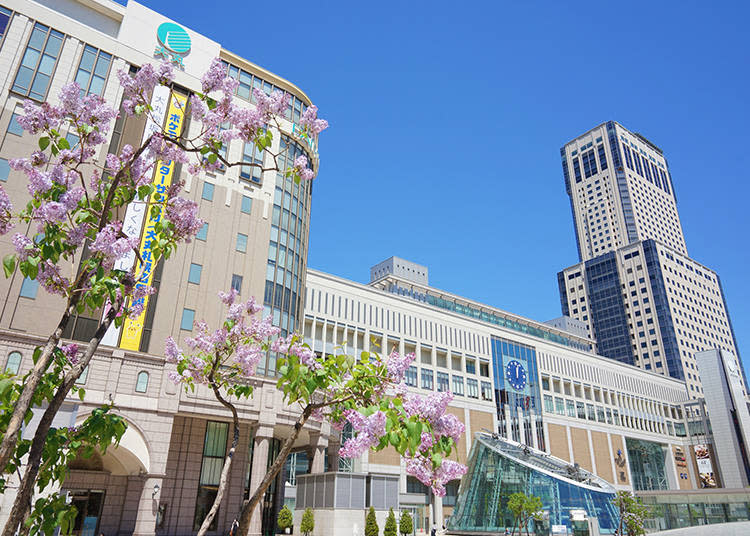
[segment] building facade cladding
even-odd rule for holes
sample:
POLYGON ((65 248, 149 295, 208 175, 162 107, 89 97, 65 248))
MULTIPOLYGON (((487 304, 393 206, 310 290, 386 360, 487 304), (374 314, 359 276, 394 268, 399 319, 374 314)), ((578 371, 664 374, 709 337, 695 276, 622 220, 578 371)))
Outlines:
POLYGON ((693 397, 702 396, 703 391, 695 361, 695 352, 713 348, 720 348, 732 355, 744 378, 744 372, 718 276, 706 267, 654 240, 647 240, 620 248, 616 251, 565 269, 558 274, 563 312, 588 324, 600 354, 619 360, 628 347, 635 365, 651 371, 685 380, 689 394, 693 397), (602 263, 612 266, 611 300, 600 301, 591 269, 602 263), (614 302, 625 314, 611 325, 624 330, 626 337, 600 328, 598 319, 607 315, 614 302))
MULTIPOLYGON (((136 351, 118 348, 116 333, 113 346, 102 345, 81 381, 87 396, 77 409, 77 424, 95 407, 111 400, 129 423, 128 440, 89 463, 77 462, 63 488, 90 496, 91 508, 99 508, 96 531, 153 534, 158 520, 161 533, 189 534, 215 487, 215 461, 228 446, 219 433, 232 418, 205 390, 187 395, 166 379, 169 368, 162 356, 164 340, 171 335, 180 342, 191 335, 193 319, 215 324, 225 315, 216 294, 233 286, 244 296, 266 296, 267 281, 274 281, 273 294, 263 302, 278 325, 286 331, 300 330, 308 240, 311 185, 296 186, 270 171, 262 174, 234 167, 193 178, 176 165, 174 180, 185 180, 185 196, 199 204, 200 215, 207 223, 192 243, 182 245, 172 257, 155 268, 154 286, 159 289, 148 305, 143 332, 136 351), (156 504, 170 506, 164 510, 154 510, 156 504), (212 448, 203 449, 210 435, 212 448), (161 495, 151 495, 157 484, 161 495)), ((74 80, 118 106, 123 96, 116 72, 162 61, 165 54, 177 63, 173 92, 185 95, 202 89, 200 79, 215 56, 224 59, 229 73, 241 81, 235 104, 250 107, 254 105, 246 84, 267 92, 279 89, 292 94, 290 105, 274 136, 273 153, 288 146, 291 159, 304 152, 317 168, 316 140, 298 139, 295 123, 311 100, 291 83, 223 49, 220 44, 186 28, 192 46, 186 54, 172 56, 157 40, 157 28, 169 19, 131 0, 126 6, 106 0, 70 0, 54 2, 0 0, 0 102, 0 170, 12 158, 29 154, 38 147, 35 139, 17 130, 14 116, 27 96, 55 103, 61 86, 74 80)), ((233 477, 217 522, 218 532, 228 530, 247 490, 260 483, 275 441, 290 435, 297 411, 284 405, 272 379, 259 378, 254 400, 240 404, 242 440, 236 462, 243 477, 233 477)), ((4 369, 26 373, 30 368, 33 348, 51 334, 62 312, 63 302, 17 276, 0 280, 0 342, 4 369)), ((329 429, 317 422, 309 423, 294 449, 310 451, 311 466, 322 470, 329 429)), ((124 116, 115 122, 107 151, 117 153, 124 144, 141 145, 146 121, 124 116)), ((23 174, 9 171, 4 186, 15 206, 24 206, 29 198, 23 174)), ((255 153, 236 140, 225 148, 228 160, 262 162, 270 168, 269 155, 255 153)), ((86 339, 99 317, 80 315, 70 321, 65 338, 86 339)), ((267 530, 283 498, 283 484, 265 500, 267 530)), ((1 499, 0 524, 9 511, 10 491, 1 499)), ((0 239, 0 255, 13 250, 9 235, 0 239)), ((199 124, 188 120, 183 134, 197 136, 199 124)), ((251 533, 261 534, 261 516, 255 516, 251 533)), ((273 376, 273 358, 261 370, 273 376)), ((291 163, 288 157, 280 162, 282 170, 291 163)))
POLYGON ((651 238, 663 242, 682 254, 687 253, 667 163, 660 149, 638 134, 629 131, 616 122, 611 121, 598 126, 568 143, 560 150, 567 193, 570 198, 580 260, 584 261, 633 242, 651 238))
MULTIPOLYGON (((457 376, 465 386, 470 380, 481 383, 480 395, 456 394, 450 410, 467 419, 467 435, 489 428, 510 441, 539 449, 588 470, 623 489, 633 489, 633 483, 663 482, 665 474, 670 489, 689 489, 701 485, 689 453, 692 443, 712 443, 708 426, 688 426, 700 413, 686 411, 685 404, 700 405, 700 401, 690 401, 684 382, 561 344, 426 303, 416 296, 392 293, 387 286, 360 284, 308 269, 305 303, 305 340, 318 352, 333 352, 338 345, 351 355, 370 350, 414 352, 417 358, 405 381, 409 388, 424 394, 447 387, 455 391, 457 376), (637 467, 629 462, 627 440, 632 448, 648 444, 661 453, 652 470, 637 467), (491 389, 485 394, 484 384, 491 382, 491 389), (481 416, 487 424, 477 425, 481 416)), ((354 471, 398 472, 402 462, 397 455, 370 454, 355 463, 354 471)), ((460 441, 459 460, 465 460, 469 439, 460 441)), ((410 484, 401 480, 402 493, 410 484)))

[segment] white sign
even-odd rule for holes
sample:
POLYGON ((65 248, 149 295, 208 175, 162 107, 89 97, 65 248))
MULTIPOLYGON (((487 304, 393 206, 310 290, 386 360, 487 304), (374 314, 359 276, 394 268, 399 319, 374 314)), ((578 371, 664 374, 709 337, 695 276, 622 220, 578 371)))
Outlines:
MULTIPOLYGON (((159 85, 155 87, 150 104, 153 109, 145 127, 141 143, 145 142, 153 133, 159 131, 162 127, 169 103, 170 91, 168 87, 159 85)), ((134 200, 127 207, 123 223, 123 233, 129 237, 140 238, 147 202, 134 200)), ((100 344, 117 347, 120 330, 112 323, 102 339, 100 344)), ((128 271, 133 267, 135 260, 135 252, 131 250, 126 256, 115 262, 115 269, 128 271)), ((150 161, 144 163, 149 166, 150 161)))

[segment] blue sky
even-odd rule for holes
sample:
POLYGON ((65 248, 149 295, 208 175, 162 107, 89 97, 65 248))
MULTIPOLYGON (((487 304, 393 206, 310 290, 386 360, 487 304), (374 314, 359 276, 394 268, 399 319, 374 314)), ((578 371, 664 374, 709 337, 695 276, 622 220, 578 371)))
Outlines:
POLYGON ((720 274, 742 356, 750 373, 749 218, 748 52, 746 28, 750 4, 681 2, 374 2, 284 2, 283 8, 267 9, 246 1, 219 10, 207 10, 205 1, 158 2, 146 0, 145 4, 221 43, 224 47, 292 81, 309 94, 331 126, 320 139, 321 169, 314 187, 309 266, 366 283, 370 266, 394 254, 429 266, 431 285, 542 321, 561 314, 555 273, 578 261, 571 217, 560 166, 559 149, 569 139, 610 118, 644 135, 663 148, 670 164, 689 255, 720 274))

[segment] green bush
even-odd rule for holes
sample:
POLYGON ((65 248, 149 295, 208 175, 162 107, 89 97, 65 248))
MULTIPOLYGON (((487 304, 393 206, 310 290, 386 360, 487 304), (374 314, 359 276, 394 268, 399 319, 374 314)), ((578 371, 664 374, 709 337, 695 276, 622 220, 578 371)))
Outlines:
POLYGON ((300 531, 306 536, 310 535, 314 529, 314 515, 312 509, 308 507, 305 510, 303 514, 300 527, 300 531))
POLYGON ((413 523, 411 515, 408 511, 401 512, 399 523, 399 532, 404 536, 412 534, 413 530, 413 523))
POLYGON ((291 510, 285 504, 279 512, 277 520, 278 527, 283 531, 293 526, 293 518, 291 510))
POLYGON ((379 528, 377 522, 374 507, 371 506, 368 513, 366 518, 365 529, 365 536, 378 536, 379 532, 379 528))
POLYGON ((397 525, 394 513, 392 508, 390 508, 388 516, 384 527, 384 531, 383 536, 397 536, 397 525))

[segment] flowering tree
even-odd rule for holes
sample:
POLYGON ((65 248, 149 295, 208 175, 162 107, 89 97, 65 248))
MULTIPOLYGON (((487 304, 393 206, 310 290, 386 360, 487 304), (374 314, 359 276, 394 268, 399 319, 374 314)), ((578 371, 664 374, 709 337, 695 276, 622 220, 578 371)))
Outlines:
MULTIPOLYGON (((0 376, 0 493, 4 492, 9 474, 18 474, 21 483, 4 533, 51 531, 75 514, 74 508, 65 506, 60 497, 49 495, 31 504, 35 483, 39 491, 65 480, 68 462, 79 453, 85 455, 119 440, 126 424, 106 407, 91 416, 77 429, 51 430, 52 420, 71 391, 83 398, 85 392, 74 384, 90 362, 104 334, 112 324, 119 327, 128 315, 141 315, 145 297, 154 291, 145 275, 148 267, 171 255, 180 243, 190 241, 203 224, 194 202, 180 196, 183 184, 180 180, 166 187, 150 180, 157 162, 186 164, 191 174, 237 165, 284 172, 296 181, 313 179, 314 173, 304 155, 282 169, 278 162, 282 152, 272 152, 273 128, 281 129, 279 117, 285 112, 290 95, 278 92, 271 96, 255 91, 256 108, 242 108, 232 101, 238 82, 225 76, 225 68, 217 58, 202 79, 202 92, 192 96, 187 104, 199 127, 196 135, 188 136, 163 127, 149 101, 157 85, 170 85, 173 68, 167 64, 156 67, 145 65, 134 75, 120 71, 124 113, 148 118, 147 135, 140 147, 124 146, 118 154, 105 154, 104 146, 117 111, 97 95, 84 95, 75 82, 62 87, 57 104, 26 102, 18 121, 24 130, 38 138, 38 148, 30 157, 11 160, 11 167, 27 175, 30 201, 16 213, 6 192, 0 187, 0 234, 6 234, 18 223, 30 229, 26 234, 18 232, 11 238, 16 252, 2 259, 6 278, 18 271, 25 277, 39 282, 46 291, 59 296, 64 304, 62 316, 45 344, 35 350, 33 369, 23 377, 0 376), (146 203, 154 224, 148 259, 139 254, 140 237, 127 235, 123 222, 126 205, 146 203), (86 312, 100 319, 93 337, 81 347, 60 341, 72 315, 86 312), (251 143, 269 155, 265 164, 226 161, 221 148, 235 138, 251 143), (21 425, 32 417, 31 408, 47 404, 32 440, 21 439, 21 425), (73 146, 62 133, 66 129, 79 139, 73 146)), ((302 134, 314 139, 327 125, 310 105, 301 120, 302 134)))
POLYGON ((617 508, 619 516, 617 534, 621 536, 641 536, 646 534, 645 521, 649 514, 649 509, 642 503, 641 499, 637 497, 628 491, 619 490, 611 500, 612 504, 617 508))
POLYGON ((244 504, 237 518, 240 534, 247 534, 253 512, 284 464, 306 422, 310 419, 327 420, 340 430, 347 421, 356 433, 341 446, 339 454, 345 457, 358 457, 370 448, 376 451, 392 446, 406 459, 406 471, 431 488, 437 496, 445 496, 445 483, 464 475, 466 466, 447 459, 464 430, 464 425, 454 416, 445 412, 452 395, 443 391, 424 398, 407 392, 402 382, 405 373, 414 358, 414 354, 402 355, 394 350, 385 360, 376 353, 363 352, 359 359, 342 354, 318 356, 294 334, 285 338, 279 337, 279 329, 271 325, 270 318, 262 319, 256 317, 262 308, 252 298, 246 302, 238 301, 235 290, 229 293, 220 293, 220 299, 229 308, 222 326, 212 332, 203 321, 197 325, 197 335, 184 341, 190 350, 184 353, 172 338, 167 339, 166 357, 178 367, 171 379, 192 390, 198 384, 208 385, 218 401, 232 414, 232 442, 224 461, 216 497, 198 533, 202 536, 207 532, 222 501, 233 459, 239 440, 239 415, 231 399, 247 398, 253 395, 252 377, 261 358, 269 351, 279 354, 277 388, 281 391, 287 404, 299 407, 300 413, 289 436, 284 440, 278 455, 258 487, 244 504))

